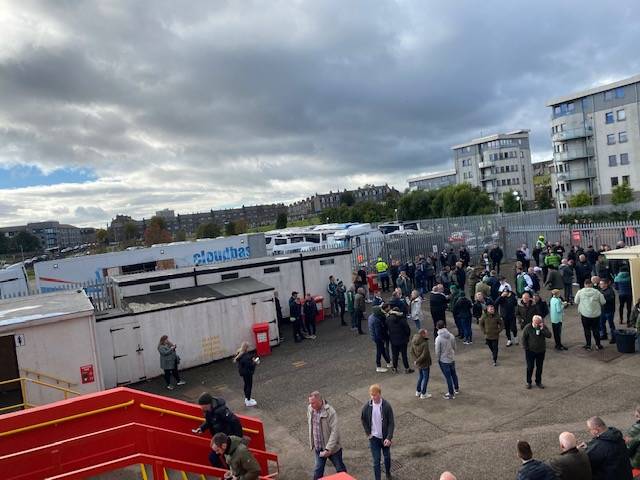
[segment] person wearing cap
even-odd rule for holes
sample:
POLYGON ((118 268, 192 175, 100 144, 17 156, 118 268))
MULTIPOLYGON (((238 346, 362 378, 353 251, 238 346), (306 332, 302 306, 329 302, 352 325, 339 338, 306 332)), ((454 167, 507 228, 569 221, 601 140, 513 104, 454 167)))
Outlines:
POLYGON ((552 297, 549 303, 549 308, 553 334, 556 350, 567 350, 567 348, 562 344, 561 337, 564 314, 564 311, 568 303, 561 298, 561 293, 559 289, 552 289, 552 297))
MULTIPOLYGON (((224 399, 214 397, 206 391, 199 396, 198 401, 206 420, 197 428, 192 432, 200 434, 208 429, 211 435, 221 432, 227 435, 234 435, 239 437, 243 437, 243 429, 240 421, 234 413, 227 407, 224 399)), ((210 464, 214 467, 223 468, 223 464, 218 455, 212 451, 209 456, 210 464)))
POLYGON ((212 437, 211 445, 212 451, 217 455, 224 455, 226 462, 230 469, 223 477, 227 480, 258 480, 261 470, 259 463, 248 449, 242 437, 240 437, 219 432, 212 437))

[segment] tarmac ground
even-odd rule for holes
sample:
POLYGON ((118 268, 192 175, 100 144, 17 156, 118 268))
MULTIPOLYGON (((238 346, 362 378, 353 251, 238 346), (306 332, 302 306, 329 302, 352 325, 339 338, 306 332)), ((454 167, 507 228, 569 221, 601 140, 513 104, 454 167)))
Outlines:
MULTIPOLYGON (((132 387, 194 402, 203 391, 223 397, 235 412, 260 418, 264 421, 269 450, 279 454, 281 480, 298 480, 312 478, 314 455, 309 449, 306 419, 307 396, 317 389, 337 411, 345 464, 350 474, 359 480, 373 479, 368 441, 359 422, 361 409, 368 396, 369 384, 380 383, 383 397, 393 406, 396 426, 392 454, 392 476, 398 480, 437 479, 442 471, 450 469, 460 480, 513 479, 521 463, 516 455, 517 440, 528 440, 537 459, 547 460, 559 452, 557 437, 563 431, 573 431, 581 442, 589 439, 585 422, 590 416, 599 415, 610 425, 625 430, 634 422, 633 409, 640 400, 640 354, 622 354, 605 340, 603 351, 585 351, 582 328, 576 306, 569 306, 565 314, 563 341, 569 351, 555 351, 552 338, 548 340, 543 379, 544 389, 525 390, 525 356, 521 345, 506 347, 506 337, 501 333, 498 367, 493 366, 489 350, 477 325, 473 324, 473 345, 457 344, 456 366, 460 382, 460 393, 455 400, 445 400, 446 384, 437 364, 431 367, 428 391, 434 395, 429 399, 415 398, 417 374, 375 373, 375 347, 368 334, 359 336, 330 317, 318 324, 317 339, 294 344, 288 325, 280 332, 287 339, 262 360, 255 373, 253 396, 259 404, 253 408, 244 407, 242 381, 230 358, 182 372, 188 384, 168 392, 161 377, 132 387)), ((426 301, 423 305, 427 327, 431 337, 432 321, 426 301)), ((452 333, 457 333, 452 316, 447 313, 447 324, 452 333)), ((325 476, 335 472, 328 461, 325 476)), ((430 349, 433 357, 433 342, 430 338, 430 349)))

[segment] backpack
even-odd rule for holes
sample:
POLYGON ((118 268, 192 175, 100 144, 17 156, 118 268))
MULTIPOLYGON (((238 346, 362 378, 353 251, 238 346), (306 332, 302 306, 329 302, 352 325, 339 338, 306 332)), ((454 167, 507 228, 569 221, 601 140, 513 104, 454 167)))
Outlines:
POLYGON ((527 285, 527 283, 524 277, 524 273, 522 273, 517 276, 516 283, 516 293, 518 297, 521 297, 524 292, 525 292, 525 288, 527 285))

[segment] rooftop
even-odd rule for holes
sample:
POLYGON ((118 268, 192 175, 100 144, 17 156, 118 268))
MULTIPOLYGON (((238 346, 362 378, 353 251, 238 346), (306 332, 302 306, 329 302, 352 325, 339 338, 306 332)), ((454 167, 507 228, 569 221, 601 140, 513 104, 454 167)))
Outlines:
POLYGON ((13 329, 18 324, 24 326, 35 323, 46 323, 76 317, 81 313, 89 313, 93 314, 94 308, 86 294, 81 290, 77 291, 72 290, 1 300, 0 305, 0 332, 13 329))
POLYGON ((546 104, 547 107, 551 107, 559 104, 578 99, 620 87, 640 82, 640 74, 615 82, 606 84, 583 91, 549 100, 546 104))
POLYGON ((432 179, 441 177, 453 175, 457 175, 455 170, 446 170, 448 171, 435 172, 429 173, 422 176, 412 177, 413 178, 408 178, 407 182, 414 182, 416 181, 432 179))
POLYGON ((529 135, 530 130, 526 129, 521 129, 510 132, 493 134, 488 136, 474 139, 469 142, 457 145, 451 147, 452 150, 475 145, 500 139, 511 138, 521 138, 529 135))

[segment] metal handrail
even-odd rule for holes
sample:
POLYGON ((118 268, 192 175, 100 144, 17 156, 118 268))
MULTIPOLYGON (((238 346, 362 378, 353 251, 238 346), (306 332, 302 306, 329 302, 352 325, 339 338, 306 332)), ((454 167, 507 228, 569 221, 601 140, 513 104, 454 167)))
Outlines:
POLYGON ((67 399, 69 393, 76 395, 81 395, 81 393, 73 390, 33 379, 25 377, 18 377, 18 378, 7 380, 0 382, 0 385, 2 385, 19 382, 20 384, 21 394, 23 402, 16 404, 0 408, 0 412, 13 409, 20 408, 26 409, 35 406, 35 405, 28 402, 27 393, 26 382, 30 382, 35 384, 64 392, 64 399, 67 399))
POLYGON ((130 401, 93 410, 56 419, 11 430, 4 432, 0 432, 0 437, 10 436, 14 434, 33 430, 63 423, 80 418, 82 418, 122 408, 125 408, 134 404, 135 400, 130 400, 130 401))
MULTIPOLYGON (((147 410, 158 412, 164 414, 176 416, 178 417, 201 422, 203 419, 200 417, 195 416, 158 407, 147 405, 140 402, 140 408, 147 410)), ((260 432, 256 430, 243 427, 243 431, 254 434, 259 434, 260 432)))
POLYGON ((72 385, 76 385, 78 384, 61 378, 60 378, 47 374, 33 370, 23 368, 22 371, 27 375, 31 374, 37 376, 39 381, 40 377, 44 377, 56 381, 56 383, 63 383, 67 384, 70 389, 72 385))

